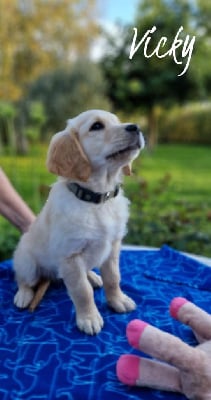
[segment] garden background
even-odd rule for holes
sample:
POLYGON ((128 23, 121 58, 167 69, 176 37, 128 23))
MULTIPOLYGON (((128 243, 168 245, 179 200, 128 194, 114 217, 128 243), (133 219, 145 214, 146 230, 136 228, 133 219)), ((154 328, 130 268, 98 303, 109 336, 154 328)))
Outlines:
MULTIPOLYGON (((158 247, 166 243, 180 250, 211 256, 211 103, 211 3, 206 0, 164 0, 138 0, 134 20, 131 24, 119 23, 109 27, 104 23, 103 17, 106 10, 106 1, 97 0, 0 0, 0 164, 18 191, 37 214, 46 200, 49 188, 56 178, 46 171, 45 162, 47 148, 51 135, 64 128, 66 120, 89 108, 103 108, 117 113, 122 120, 139 123, 146 140, 146 148, 134 164, 132 176, 125 179, 125 191, 131 202, 131 215, 125 243, 158 247), (140 49, 130 61, 129 54, 133 36, 133 27, 137 26, 140 38, 154 25, 158 28, 151 41, 150 47, 152 51, 162 36, 168 37, 168 50, 180 26, 184 28, 181 38, 185 39, 186 35, 197 36, 188 72, 179 77, 182 65, 177 65, 171 57, 159 59, 154 56, 147 60, 140 49)), ((21 234, 0 216, 0 259, 10 258, 21 234)), ((178 49, 178 59, 181 55, 182 49, 178 49)), ((129 0, 122 0, 122 7, 129 0)))

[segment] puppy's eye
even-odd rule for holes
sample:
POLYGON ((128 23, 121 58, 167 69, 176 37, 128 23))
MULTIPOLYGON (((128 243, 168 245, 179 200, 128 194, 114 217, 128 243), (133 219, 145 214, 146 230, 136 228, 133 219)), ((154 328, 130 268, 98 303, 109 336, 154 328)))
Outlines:
POLYGON ((95 130, 99 130, 104 129, 104 124, 101 122, 98 121, 94 123, 93 124, 90 128, 90 131, 95 130))

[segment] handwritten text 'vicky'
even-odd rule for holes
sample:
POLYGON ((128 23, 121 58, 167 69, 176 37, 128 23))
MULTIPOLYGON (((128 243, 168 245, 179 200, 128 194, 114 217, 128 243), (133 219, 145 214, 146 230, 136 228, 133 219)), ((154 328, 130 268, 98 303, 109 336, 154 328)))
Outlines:
POLYGON ((150 58, 155 55, 159 59, 163 58, 167 56, 172 57, 173 55, 174 62, 177 64, 183 64, 184 59, 187 57, 187 60, 183 70, 178 76, 182 76, 188 69, 190 63, 194 45, 196 37, 194 35, 191 39, 187 34, 184 40, 178 37, 183 30, 182 25, 178 30, 172 43, 168 51, 162 53, 161 50, 165 46, 169 39, 165 36, 161 37, 156 47, 152 52, 148 52, 148 46, 150 42, 151 38, 150 34, 153 34, 157 29, 155 25, 151 29, 147 30, 137 45, 136 43, 138 32, 137 27, 134 27, 134 34, 129 56, 130 61, 143 43, 144 46, 143 53, 146 58, 150 58), (180 50, 180 55, 179 57, 177 50, 182 46, 184 46, 180 50))

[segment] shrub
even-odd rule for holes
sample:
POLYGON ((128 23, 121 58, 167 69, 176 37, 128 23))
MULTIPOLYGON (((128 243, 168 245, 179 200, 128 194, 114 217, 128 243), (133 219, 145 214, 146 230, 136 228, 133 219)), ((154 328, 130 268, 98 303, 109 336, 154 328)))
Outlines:
POLYGON ((25 132, 27 139, 31 142, 37 142, 40 138, 42 126, 44 126, 46 119, 45 111, 42 103, 38 101, 32 101, 29 105, 29 110, 28 108, 29 113, 28 118, 28 125, 25 130, 25 132))
POLYGON ((162 113, 159 119, 159 139, 160 143, 187 143, 211 145, 211 103, 202 103, 200 104, 195 104, 186 106, 182 108, 177 107, 167 112, 167 111, 162 113))
POLYGON ((7 259, 11 259, 13 255, 13 253, 20 237, 20 234, 18 230, 13 227, 6 221, 1 221, 0 228, 0 261, 6 260, 7 259))
POLYGON ((154 188, 151 188, 146 180, 140 179, 135 182, 132 187, 127 187, 128 196, 131 201, 131 213, 129 221, 128 233, 124 241, 128 244, 150 246, 158 248, 164 244, 167 244, 179 250, 192 253, 211 256, 211 237, 209 224, 211 217, 210 205, 202 200, 199 204, 194 204, 187 200, 171 199, 168 206, 168 193, 172 191, 173 187, 172 178, 170 174, 166 174, 162 178, 158 180, 154 188))

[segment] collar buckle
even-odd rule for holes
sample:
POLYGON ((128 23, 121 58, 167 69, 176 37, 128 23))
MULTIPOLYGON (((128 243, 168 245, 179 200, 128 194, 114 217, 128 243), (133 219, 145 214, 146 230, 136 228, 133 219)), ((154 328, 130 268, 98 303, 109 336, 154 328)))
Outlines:
POLYGON ((108 200, 112 197, 111 195, 111 191, 109 191, 104 194, 102 194, 102 197, 101 202, 103 203, 108 200))

